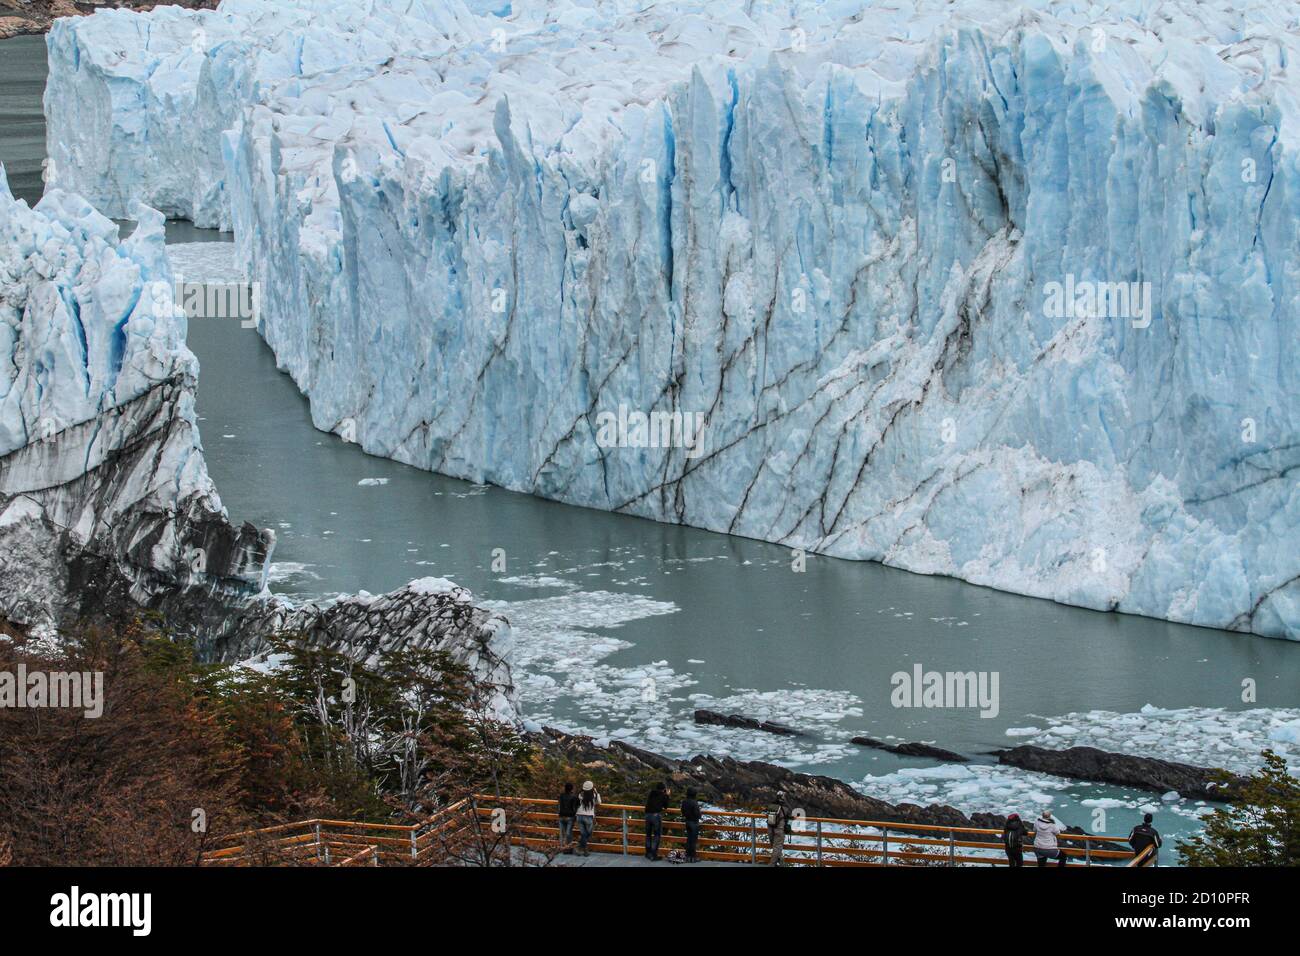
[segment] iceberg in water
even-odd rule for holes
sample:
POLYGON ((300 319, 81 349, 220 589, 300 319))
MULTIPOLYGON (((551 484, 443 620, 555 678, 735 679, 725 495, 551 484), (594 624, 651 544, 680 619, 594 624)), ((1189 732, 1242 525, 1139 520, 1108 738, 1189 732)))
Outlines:
POLYGON ((48 144, 58 183, 71 185, 118 215, 140 199, 204 225, 233 225, 243 263, 261 286, 260 331, 310 400, 315 423, 381 456, 562 501, 758 538, 1081 605, 1300 639, 1298 287, 1300 192, 1295 190, 1300 83, 1285 68, 1300 52, 1294 16, 1267 2, 945 2, 922 0, 885 9, 847 2, 689 3, 227 0, 215 11, 107 12, 57 23, 49 36, 48 144))

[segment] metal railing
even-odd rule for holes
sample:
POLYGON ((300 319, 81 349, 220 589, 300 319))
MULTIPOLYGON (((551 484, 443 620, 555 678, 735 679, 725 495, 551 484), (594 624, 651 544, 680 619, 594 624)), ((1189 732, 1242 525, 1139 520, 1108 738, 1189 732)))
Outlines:
POLYGON ((226 866, 269 863, 334 866, 418 865, 428 859, 440 843, 467 828, 467 815, 473 812, 472 801, 462 800, 440 810, 421 823, 408 825, 384 824, 323 819, 313 819, 228 834, 216 839, 217 847, 203 853, 202 865, 226 866))
MULTIPOLYGON (((222 866, 268 863, 335 866, 419 865, 433 862, 439 849, 476 827, 507 845, 558 855, 562 850, 555 799, 479 795, 447 806, 419 824, 403 825, 315 819, 229 834, 216 840, 220 846, 203 854, 203 864, 222 866)), ((781 861, 791 865, 836 867, 1008 865, 999 829, 814 817, 794 817, 785 835, 781 861)), ((699 859, 745 864, 768 863, 772 850, 765 812, 705 810, 696 850, 699 859)), ((644 814, 640 806, 601 804, 587 849, 593 852, 629 855, 644 853, 644 814)), ((1068 866, 1119 865, 1141 867, 1153 864, 1154 847, 1135 855, 1122 837, 1061 833, 1057 837, 1068 866)), ((660 851, 684 848, 687 836, 678 810, 665 811, 660 851)), ((1033 846, 1025 845, 1025 853, 1032 856, 1033 846)))
MULTIPOLYGON (((999 829, 815 817, 795 817, 786 832, 781 857, 786 864, 824 866, 908 866, 1008 865, 999 829)), ((703 813, 697 855, 701 859, 751 864, 768 862, 772 851, 765 812, 708 810, 703 813)), ((482 818, 506 823, 517 843, 531 848, 554 851, 560 848, 555 799, 505 798, 480 795, 475 798, 475 812, 482 818)), ((640 806, 601 804, 588 848, 594 852, 627 854, 644 852, 644 815, 640 806)), ((1072 866, 1131 864, 1145 857, 1135 856, 1123 837, 1062 833, 1058 835, 1059 847, 1072 866)), ((664 813, 662 849, 676 849, 685 847, 685 826, 677 810, 664 813)), ((1032 846, 1026 845, 1025 854, 1033 854, 1032 846)))

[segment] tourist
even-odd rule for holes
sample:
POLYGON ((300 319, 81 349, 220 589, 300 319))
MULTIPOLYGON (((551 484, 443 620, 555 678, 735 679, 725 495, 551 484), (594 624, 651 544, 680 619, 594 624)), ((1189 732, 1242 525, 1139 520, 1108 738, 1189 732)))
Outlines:
POLYGON ((771 848, 770 865, 777 866, 782 865, 784 839, 791 817, 791 812, 786 802, 786 794, 782 791, 777 791, 776 800, 769 808, 767 823, 771 848))
POLYGON ((1023 867, 1023 845, 1025 830, 1023 822, 1017 813, 1012 812, 1007 818, 1002 835, 1002 840, 1010 867, 1023 867))
POLYGON ((1065 830, 1062 824, 1054 819, 1050 809, 1044 809, 1034 824, 1034 850, 1039 868, 1045 866, 1048 859, 1056 859, 1058 868, 1066 866, 1066 854, 1058 843, 1058 835, 1065 830))
POLYGON ((655 784, 647 798, 644 810, 645 826, 645 857, 651 860, 658 860, 660 844, 662 836, 662 814, 668 806, 668 788, 662 781, 655 784))
POLYGON ((588 844, 594 828, 596 812, 601 803, 600 795, 595 789, 592 781, 588 780, 583 783, 576 812, 576 820, 579 831, 579 841, 577 853, 582 856, 590 856, 588 844))
POLYGON ((1158 832, 1152 825, 1153 817, 1151 813, 1146 813, 1141 824, 1134 827, 1130 833, 1129 842, 1136 856, 1149 846, 1153 848, 1149 865, 1158 867, 1158 852, 1163 843, 1158 832))
POLYGON ((697 792, 695 788, 687 788, 686 797, 681 806, 681 815, 685 825, 686 837, 685 858, 688 863, 697 862, 697 847, 702 815, 700 805, 696 798, 697 792))
POLYGON ((558 813, 560 837, 562 852, 569 855, 573 852, 571 847, 576 814, 578 807, 578 798, 574 791, 574 786, 572 782, 565 782, 563 791, 558 800, 558 813))

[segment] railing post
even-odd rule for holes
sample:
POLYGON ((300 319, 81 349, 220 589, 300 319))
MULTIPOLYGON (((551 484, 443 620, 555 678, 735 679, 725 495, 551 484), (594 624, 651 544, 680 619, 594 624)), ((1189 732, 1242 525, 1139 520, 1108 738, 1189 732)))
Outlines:
POLYGON ((327 867, 331 865, 331 861, 330 850, 327 844, 323 849, 324 863, 327 867))
POLYGON ((417 846, 417 841, 416 830, 413 828, 410 833, 410 854, 413 859, 417 858, 418 853, 417 846))
POLYGON ((882 861, 883 865, 888 866, 889 850, 889 832, 887 827, 883 827, 883 831, 882 846, 883 850, 882 861))
POLYGON ((816 826, 816 858, 819 866, 823 865, 823 859, 822 855, 823 851, 822 834, 822 822, 818 819, 816 826))
POLYGON ((621 811, 622 839, 622 851, 624 856, 627 856, 629 851, 629 830, 627 810, 625 809, 621 811))
POLYGON ((757 829, 755 817, 751 815, 750 819, 751 853, 751 863, 757 864, 757 829))
POLYGON ((955 866, 955 836, 954 831, 950 829, 949 834, 949 844, 948 848, 949 866, 955 866))
POLYGON ((1086 839, 1084 840, 1085 857, 1085 866, 1091 866, 1091 841, 1086 839))
POLYGON ((317 822, 314 826, 314 839, 318 861, 321 859, 321 825, 317 822))

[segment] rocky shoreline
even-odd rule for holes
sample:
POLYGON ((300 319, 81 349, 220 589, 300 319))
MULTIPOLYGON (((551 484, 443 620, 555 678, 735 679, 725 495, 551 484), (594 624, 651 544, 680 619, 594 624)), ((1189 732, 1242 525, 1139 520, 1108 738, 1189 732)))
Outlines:
MULTIPOLYGON (((945 804, 890 803, 861 793, 840 779, 820 775, 800 773, 771 763, 700 754, 688 759, 671 758, 616 740, 603 744, 588 736, 546 727, 529 735, 547 756, 560 759, 570 765, 606 772, 635 785, 666 777, 682 788, 695 787, 704 801, 733 806, 761 807, 773 803, 779 790, 791 806, 802 809, 807 816, 942 826, 1001 828, 1007 819, 999 813, 967 813, 945 804)), ((1230 800, 1242 778, 1234 776, 1228 784, 1217 783, 1221 771, 1152 758, 1108 752, 1082 746, 1058 752, 1030 745, 996 752, 1002 764, 1038 772, 1162 793, 1176 791, 1183 797, 1220 801, 1230 800)), ((912 755, 905 746, 881 748, 906 755, 932 756, 952 752, 920 745, 927 752, 912 755)), ((964 756, 952 753, 952 761, 969 762, 964 756)))
POLYGON ((610 771, 629 779, 638 779, 651 775, 670 778, 680 787, 695 786, 703 800, 735 806, 764 806, 774 801, 778 791, 783 792, 790 806, 802 809, 807 816, 944 826, 1001 828, 1006 819, 1001 815, 986 813, 966 814, 950 806, 938 804, 923 806, 907 803, 893 804, 861 794, 841 780, 826 776, 801 773, 763 761, 740 761, 730 757, 701 754, 685 760, 667 757, 615 740, 603 747, 592 738, 547 727, 529 736, 547 755, 566 760, 569 764, 610 771))

